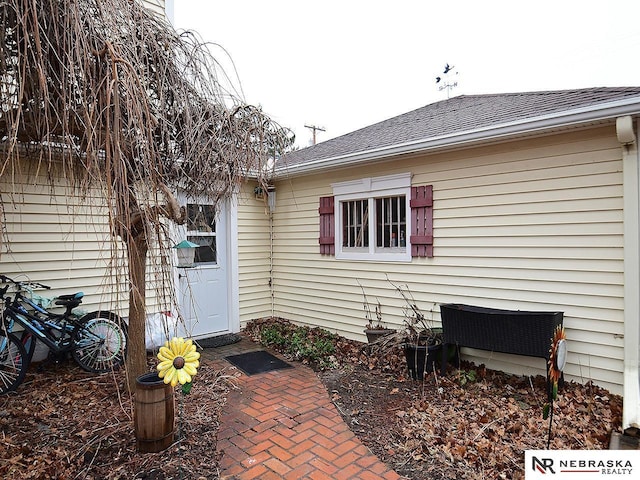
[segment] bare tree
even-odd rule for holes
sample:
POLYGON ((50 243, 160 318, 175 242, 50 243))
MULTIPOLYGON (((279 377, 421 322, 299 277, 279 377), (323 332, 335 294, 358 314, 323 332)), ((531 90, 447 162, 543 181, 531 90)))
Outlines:
MULTIPOLYGON (((51 179, 64 175, 75 192, 101 191, 109 210, 113 256, 123 243, 127 252, 130 345, 127 363, 129 386, 135 387, 135 378, 146 370, 145 333, 145 275, 149 248, 158 248, 162 259, 167 252, 166 219, 179 224, 185 222, 185 212, 178 205, 173 193, 180 191, 193 198, 203 198, 215 205, 234 194, 247 174, 265 181, 269 157, 292 146, 292 134, 271 121, 259 108, 244 104, 222 86, 216 61, 198 39, 190 33, 177 34, 169 24, 144 9, 137 0, 5 0, 0 5, 0 176, 48 173, 51 179)), ((168 289, 172 279, 168 268, 162 268, 161 288, 168 289)))

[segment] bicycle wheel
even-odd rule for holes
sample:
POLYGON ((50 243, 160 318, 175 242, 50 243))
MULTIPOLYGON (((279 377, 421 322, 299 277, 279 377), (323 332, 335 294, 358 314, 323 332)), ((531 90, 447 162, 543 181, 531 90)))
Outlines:
POLYGON ((90 312, 79 320, 81 326, 76 329, 73 336, 72 357, 85 370, 95 373, 104 373, 118 368, 124 363, 127 346, 127 327, 120 317, 111 312, 105 311, 90 312))
POLYGON ((11 333, 7 334, 3 330, 0 334, 0 395, 15 390, 24 380, 28 366, 27 353, 24 346, 20 340, 11 333))

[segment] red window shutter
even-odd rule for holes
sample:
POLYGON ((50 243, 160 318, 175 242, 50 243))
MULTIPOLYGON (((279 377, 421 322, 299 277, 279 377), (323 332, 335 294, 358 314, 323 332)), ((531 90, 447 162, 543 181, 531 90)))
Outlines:
POLYGON ((412 219, 412 231, 410 237, 412 257, 433 257, 433 189, 432 185, 411 187, 411 195, 410 204, 412 219))
POLYGON ((319 235, 320 253, 323 255, 335 255, 335 238, 334 207, 334 196, 328 197, 320 197, 320 201, 319 212, 320 216, 319 235))

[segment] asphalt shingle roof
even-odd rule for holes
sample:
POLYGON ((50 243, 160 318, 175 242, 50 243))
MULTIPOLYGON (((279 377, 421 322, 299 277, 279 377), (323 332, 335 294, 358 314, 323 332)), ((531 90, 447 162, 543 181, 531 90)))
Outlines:
POLYGON ((424 140, 457 133, 469 132, 480 129, 582 108, 593 107, 597 105, 640 96, 640 87, 603 88, 586 89, 460 96, 434 103, 301 150, 291 152, 285 156, 285 163, 289 167, 314 161, 345 156, 420 140, 424 140))

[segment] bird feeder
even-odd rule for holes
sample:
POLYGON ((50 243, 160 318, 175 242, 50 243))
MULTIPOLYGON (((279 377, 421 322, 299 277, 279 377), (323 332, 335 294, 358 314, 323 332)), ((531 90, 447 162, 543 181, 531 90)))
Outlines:
POLYGON ((200 246, 196 244, 187 240, 183 240, 172 248, 176 249, 178 262, 177 267, 180 268, 191 268, 195 266, 194 261, 195 255, 195 251, 200 246))

